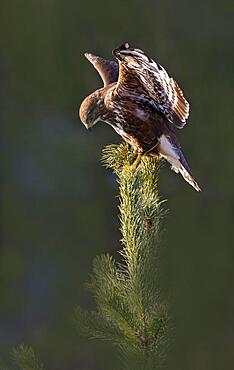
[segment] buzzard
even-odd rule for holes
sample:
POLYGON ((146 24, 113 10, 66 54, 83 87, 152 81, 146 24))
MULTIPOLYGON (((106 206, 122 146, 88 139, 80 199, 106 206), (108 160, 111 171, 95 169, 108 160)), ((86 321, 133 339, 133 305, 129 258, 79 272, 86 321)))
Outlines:
POLYGON ((182 128, 185 124, 189 114, 189 105, 176 81, 171 77, 161 65, 147 56, 142 50, 130 47, 127 43, 112 51, 118 62, 106 60, 100 57, 87 53, 85 55, 99 73, 103 81, 104 86, 91 94, 81 104, 79 113, 82 123, 88 128, 92 127, 99 121, 103 121, 111 125, 118 134, 126 141, 132 145, 138 154, 135 166, 137 166, 142 155, 153 157, 162 157, 170 163, 172 170, 182 175, 184 179, 198 191, 201 190, 193 175, 181 150, 179 142, 175 132, 175 128, 182 128))

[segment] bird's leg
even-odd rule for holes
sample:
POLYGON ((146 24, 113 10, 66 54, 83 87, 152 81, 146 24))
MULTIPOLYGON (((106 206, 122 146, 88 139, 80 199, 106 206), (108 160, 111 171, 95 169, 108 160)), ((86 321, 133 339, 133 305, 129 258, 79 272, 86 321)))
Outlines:
POLYGON ((160 143, 159 140, 158 140, 155 145, 145 152, 144 155, 146 155, 153 151, 159 144, 160 143))
POLYGON ((159 142, 158 140, 155 145, 148 150, 146 151, 140 150, 136 152, 137 157, 136 158, 132 166, 132 169, 135 171, 138 167, 140 163, 142 156, 146 156, 158 146, 159 142))
POLYGON ((132 166, 133 171, 135 171, 138 167, 140 163, 142 157, 142 153, 139 153, 139 151, 137 157, 132 166))

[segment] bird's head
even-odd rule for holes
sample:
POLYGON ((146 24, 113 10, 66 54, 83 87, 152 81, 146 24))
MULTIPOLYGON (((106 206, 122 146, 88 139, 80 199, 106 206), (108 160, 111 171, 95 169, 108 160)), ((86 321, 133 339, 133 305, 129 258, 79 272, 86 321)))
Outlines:
POLYGON ((100 91, 95 91, 95 92, 87 97, 82 103, 80 107, 79 113, 80 119, 84 126, 88 129, 94 126, 98 121, 102 119, 103 109, 104 103, 104 99, 100 91))
POLYGON ((134 66, 136 67, 140 66, 143 62, 153 62, 142 50, 135 48, 131 48, 128 43, 124 43, 124 44, 117 48, 113 50, 113 54, 121 63, 121 65, 132 67, 134 66))

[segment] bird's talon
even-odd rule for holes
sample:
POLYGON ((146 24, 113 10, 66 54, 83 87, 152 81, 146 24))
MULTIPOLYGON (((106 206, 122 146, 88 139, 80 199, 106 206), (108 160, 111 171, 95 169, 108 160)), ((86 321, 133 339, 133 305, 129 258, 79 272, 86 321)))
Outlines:
POLYGON ((123 171, 126 172, 130 172, 131 166, 129 162, 127 162, 123 167, 123 171))
POLYGON ((142 155, 138 153, 136 160, 133 162, 132 166, 132 170, 135 171, 137 170, 141 160, 142 155))

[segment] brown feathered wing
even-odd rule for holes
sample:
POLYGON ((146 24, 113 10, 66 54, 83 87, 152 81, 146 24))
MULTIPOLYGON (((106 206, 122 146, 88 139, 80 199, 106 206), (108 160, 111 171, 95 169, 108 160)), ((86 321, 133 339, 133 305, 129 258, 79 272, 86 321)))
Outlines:
POLYGON ((144 52, 138 49, 128 48, 124 48, 122 49, 116 49, 121 56, 121 62, 126 69, 122 69, 124 72, 124 76, 120 76, 119 80, 124 85, 124 79, 127 75, 126 70, 138 79, 138 82, 144 90, 145 94, 141 95, 139 99, 147 101, 160 112, 166 116, 169 121, 175 124, 178 128, 182 128, 184 126, 189 115, 189 104, 183 95, 182 91, 177 83, 173 78, 169 76, 167 72, 162 66, 145 55, 144 52))
POLYGON ((94 55, 90 53, 85 53, 85 57, 90 61, 98 72, 103 81, 104 86, 106 86, 118 80, 119 71, 119 67, 117 62, 109 60, 107 60, 101 57, 94 55))

